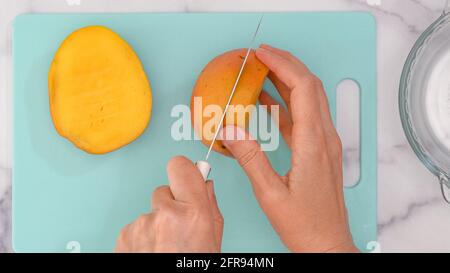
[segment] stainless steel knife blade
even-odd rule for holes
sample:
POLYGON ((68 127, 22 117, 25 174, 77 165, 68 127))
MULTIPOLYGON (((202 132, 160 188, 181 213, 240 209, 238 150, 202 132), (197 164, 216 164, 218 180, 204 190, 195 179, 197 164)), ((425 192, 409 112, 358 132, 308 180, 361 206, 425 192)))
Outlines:
POLYGON ((200 171, 205 181, 207 178, 211 169, 210 165, 207 161, 210 155, 212 148, 214 144, 217 139, 219 133, 222 126, 232 99, 233 97, 240 79, 243 72, 254 43, 261 25, 262 19, 263 21, 264 14, 262 14, 259 20, 255 31, 252 37, 249 45, 247 49, 245 57, 242 63, 237 76, 229 97, 226 105, 223 112, 218 125, 216 128, 215 132, 204 161, 199 161, 196 163, 197 167, 200 171))

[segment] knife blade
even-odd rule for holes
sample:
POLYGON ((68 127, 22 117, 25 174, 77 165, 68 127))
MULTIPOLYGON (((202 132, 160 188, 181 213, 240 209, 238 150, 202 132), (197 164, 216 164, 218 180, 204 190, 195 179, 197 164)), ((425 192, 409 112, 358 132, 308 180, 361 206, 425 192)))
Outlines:
POLYGON ((215 131, 214 135, 204 160, 197 161, 196 164, 197 167, 201 173, 204 180, 206 181, 208 177, 211 170, 211 166, 208 162, 208 159, 212 150, 212 148, 217 138, 225 118, 232 99, 236 90, 238 84, 243 72, 254 43, 261 25, 264 15, 263 13, 259 19, 255 32, 252 37, 249 45, 247 49, 245 57, 242 62, 238 74, 225 107, 215 131))

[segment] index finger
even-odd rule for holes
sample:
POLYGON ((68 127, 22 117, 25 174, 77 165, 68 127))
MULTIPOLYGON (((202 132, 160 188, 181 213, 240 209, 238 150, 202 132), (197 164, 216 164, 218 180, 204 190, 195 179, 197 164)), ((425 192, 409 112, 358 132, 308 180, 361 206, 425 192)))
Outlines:
POLYGON ((284 56, 285 53, 282 55, 277 51, 270 49, 266 47, 261 47, 256 50, 256 54, 257 58, 267 66, 271 72, 273 72, 277 78, 291 90, 293 90, 296 86, 298 84, 297 79, 303 75, 311 74, 310 73, 309 69, 299 60, 293 56, 289 59, 284 56), (298 61, 293 61, 292 58, 294 58, 298 61))
POLYGON ((301 128, 300 138, 304 137, 313 138, 304 141, 315 143, 314 137, 314 133, 319 132, 322 126, 318 92, 317 93, 316 78, 300 60, 293 61, 294 56, 291 54, 289 59, 285 57, 287 53, 283 51, 283 54, 275 50, 271 50, 263 47, 256 50, 256 54, 259 60, 263 62, 276 76, 276 77, 290 89, 289 108, 294 125, 298 124, 297 128, 301 128))

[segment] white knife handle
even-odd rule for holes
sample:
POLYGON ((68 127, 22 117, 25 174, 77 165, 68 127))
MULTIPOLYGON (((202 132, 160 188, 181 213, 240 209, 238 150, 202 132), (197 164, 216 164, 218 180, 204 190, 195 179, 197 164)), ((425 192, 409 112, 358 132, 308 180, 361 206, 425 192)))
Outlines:
POLYGON ((209 163, 205 161, 197 161, 195 164, 198 169, 202 175, 204 181, 207 181, 211 168, 209 163))

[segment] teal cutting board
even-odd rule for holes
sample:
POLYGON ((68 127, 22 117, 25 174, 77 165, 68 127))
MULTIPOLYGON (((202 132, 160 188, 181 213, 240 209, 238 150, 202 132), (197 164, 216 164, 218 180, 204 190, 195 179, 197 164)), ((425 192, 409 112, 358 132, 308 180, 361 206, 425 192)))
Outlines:
MULTIPOLYGON (((171 127, 176 118, 170 116, 173 105, 189 104, 192 88, 203 66, 214 57, 228 50, 247 46, 261 14, 244 13, 190 14, 141 13, 135 14, 27 14, 16 17, 13 26, 14 116, 13 205, 13 246, 17 252, 66 252, 70 249, 85 252, 112 251, 121 228, 149 209, 151 192, 158 186, 167 182, 165 167, 171 157, 181 154, 195 161, 203 158, 207 149, 198 141, 176 141, 171 138, 171 127), (47 90, 47 74, 53 57, 60 44, 73 30, 89 25, 104 25, 114 30, 132 46, 142 62, 151 84, 153 95, 153 108, 152 119, 146 131, 134 142, 114 152, 103 155, 93 155, 85 153, 57 134, 50 117, 47 90)), ((372 15, 364 13, 266 13, 256 43, 264 42, 290 51, 301 59, 323 80, 334 117, 335 113, 336 86, 342 79, 351 78, 357 81, 361 88, 361 170, 360 181, 355 187, 346 189, 345 194, 353 236, 358 246, 364 250, 368 242, 376 240, 376 28, 372 15)), ((257 204, 246 176, 234 160, 214 153, 210 159, 219 205, 226 220, 222 251, 231 252, 282 252, 286 250, 257 204)), ((285 143, 281 143, 278 149, 268 154, 275 169, 282 173, 288 171, 290 155, 285 143)), ((268 81, 266 87, 272 95, 277 93, 268 81)))

